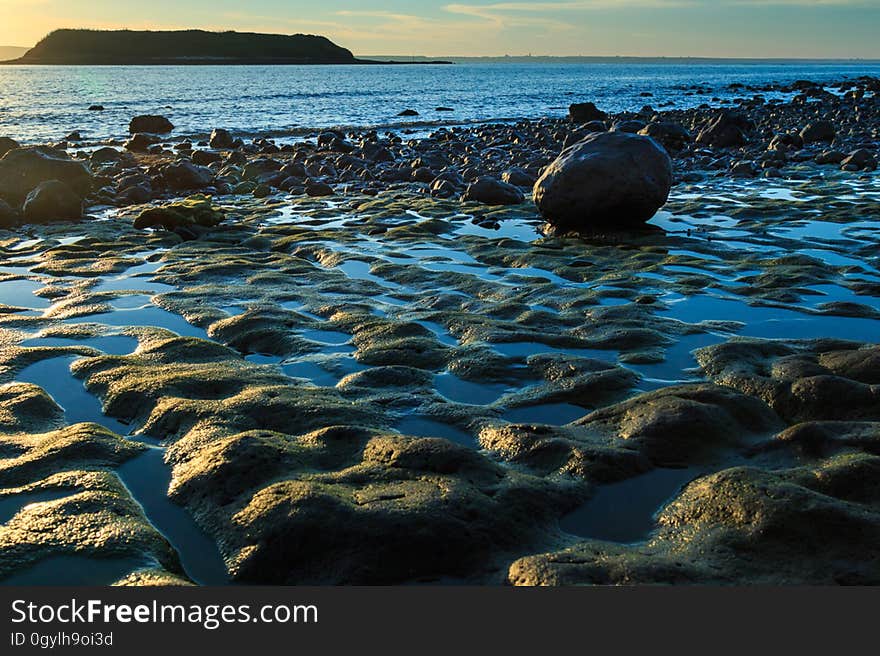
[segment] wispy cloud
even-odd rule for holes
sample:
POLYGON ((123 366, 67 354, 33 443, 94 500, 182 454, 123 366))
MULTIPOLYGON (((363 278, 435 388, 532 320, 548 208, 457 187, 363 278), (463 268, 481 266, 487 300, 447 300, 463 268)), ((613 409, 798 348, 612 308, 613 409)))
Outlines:
POLYGON ((879 0, 699 0, 572 0, 568 1, 500 2, 485 4, 449 4, 444 6, 444 10, 451 13, 468 15, 485 18, 494 18, 506 14, 552 12, 577 12, 595 10, 635 9, 669 9, 695 7, 701 6, 706 7, 733 6, 741 5, 753 7, 792 6, 814 7, 819 6, 880 7, 879 0))

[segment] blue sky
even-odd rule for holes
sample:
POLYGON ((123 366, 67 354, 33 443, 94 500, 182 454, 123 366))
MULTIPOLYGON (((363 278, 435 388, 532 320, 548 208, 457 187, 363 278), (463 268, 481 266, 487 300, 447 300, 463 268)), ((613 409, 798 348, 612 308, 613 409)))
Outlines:
POLYGON ((519 54, 552 55, 587 55, 880 58, 880 0, 583 0, 430 2, 425 0, 395 0, 369 2, 278 0, 157 0, 135 3, 126 0, 0 0, 0 45, 32 45, 54 27, 168 29, 192 27, 291 33, 302 32, 323 34, 361 55, 376 54, 450 56, 519 54))

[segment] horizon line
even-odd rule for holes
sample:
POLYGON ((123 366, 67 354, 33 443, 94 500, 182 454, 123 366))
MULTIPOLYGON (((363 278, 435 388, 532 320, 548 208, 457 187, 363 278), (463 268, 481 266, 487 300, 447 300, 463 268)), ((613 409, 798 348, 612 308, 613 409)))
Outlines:
MULTIPOLYGON (((643 55, 621 54, 612 55, 600 54, 583 55, 561 54, 518 54, 462 55, 439 54, 435 55, 419 54, 381 54, 353 53, 356 58, 381 59, 391 59, 460 60, 464 59, 475 60, 534 59, 624 60, 649 60, 743 62, 841 62, 880 63, 880 54, 876 57, 831 57, 815 56, 811 57, 797 56, 718 56, 696 55, 643 55)), ((11 48, 29 50, 37 45, 28 46, 0 44, 0 48, 11 48)))

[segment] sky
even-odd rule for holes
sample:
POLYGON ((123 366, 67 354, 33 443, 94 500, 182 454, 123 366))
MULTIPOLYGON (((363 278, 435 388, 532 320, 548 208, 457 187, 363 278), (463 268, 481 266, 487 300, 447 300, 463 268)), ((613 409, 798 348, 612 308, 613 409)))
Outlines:
POLYGON ((571 0, 430 2, 426 0, 349 1, 249 0, 152 0, 143 3, 126 0, 0 0, 0 45, 31 46, 52 29, 67 27, 154 29, 196 28, 283 33, 320 33, 360 55, 491 56, 509 55, 606 56, 699 56, 705 57, 880 58, 880 0, 571 0))

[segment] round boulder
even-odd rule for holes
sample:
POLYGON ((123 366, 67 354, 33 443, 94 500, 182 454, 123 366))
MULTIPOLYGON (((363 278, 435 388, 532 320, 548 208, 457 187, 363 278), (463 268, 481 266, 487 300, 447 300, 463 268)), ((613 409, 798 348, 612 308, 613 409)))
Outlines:
POLYGON ((56 221, 77 220, 82 218, 82 198, 66 184, 57 180, 50 180, 41 183, 28 194, 22 208, 25 219, 29 222, 36 223, 44 223, 56 221))
POLYGON ((129 126, 129 133, 134 134, 138 133, 163 134, 170 133, 174 128, 173 124, 166 118, 162 116, 152 115, 140 115, 131 119, 129 126))
POLYGON ((672 184, 672 163, 666 151, 651 138, 623 132, 609 132, 590 135, 582 141, 566 149, 545 171, 534 187, 534 198, 539 211, 548 222, 560 228, 587 232, 599 228, 628 228, 647 222, 667 200, 672 184))

